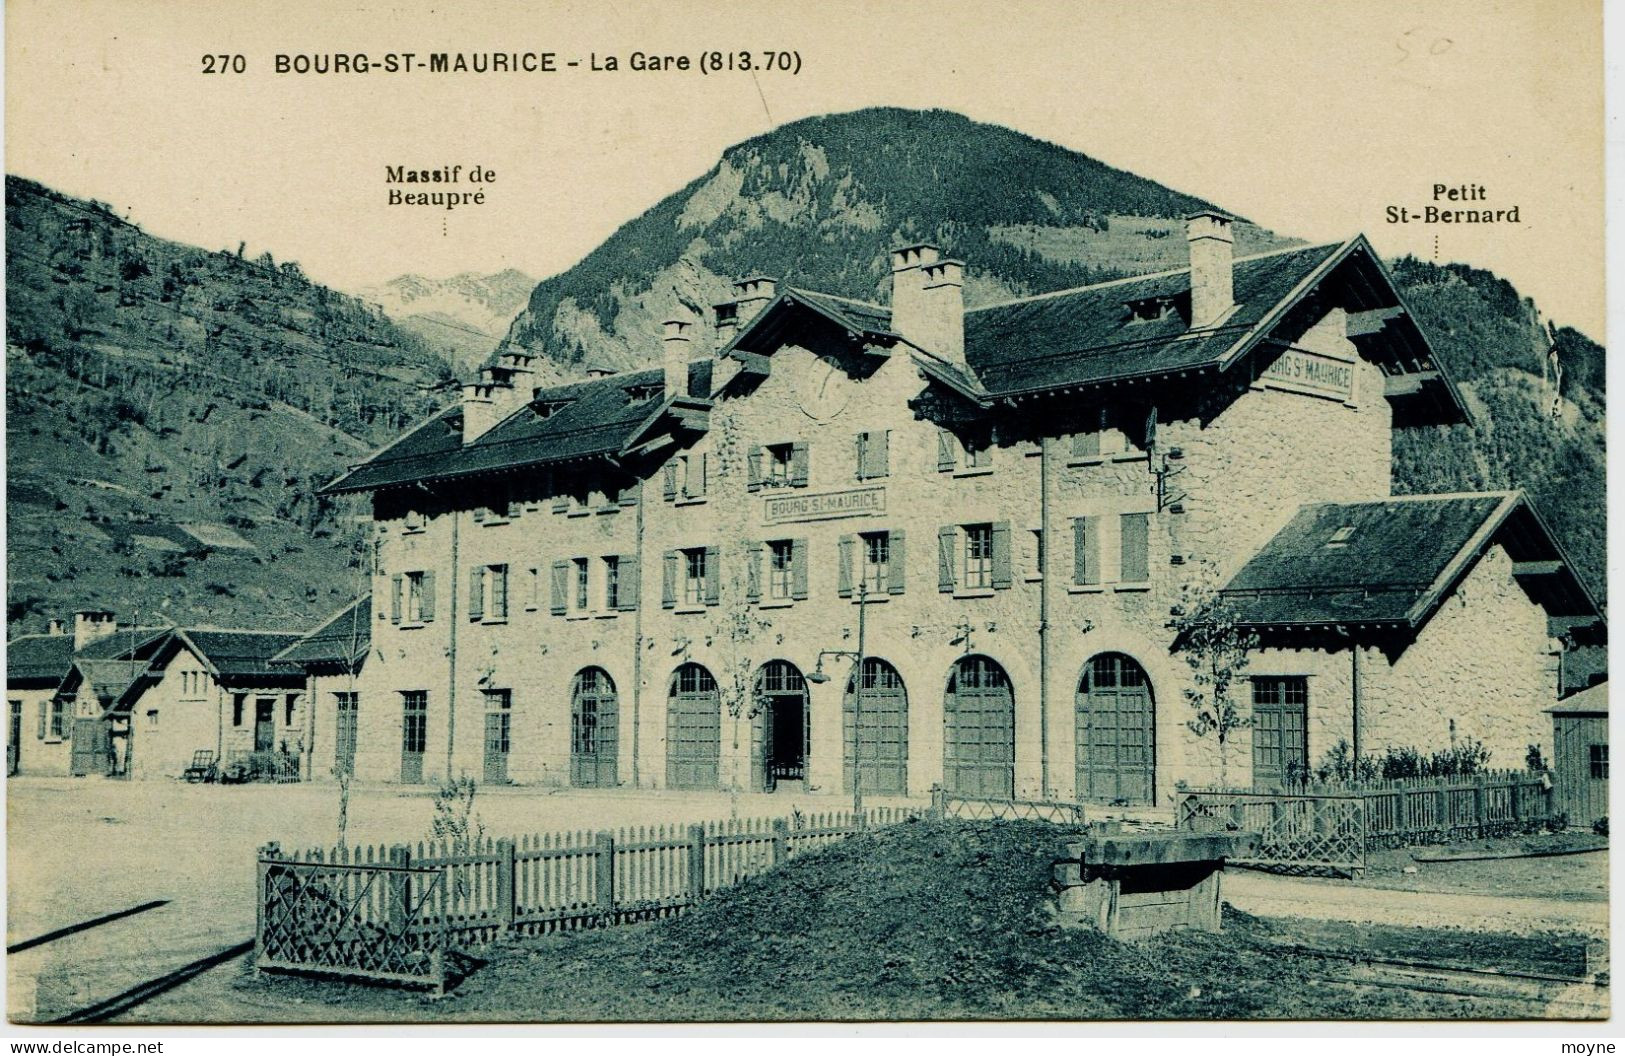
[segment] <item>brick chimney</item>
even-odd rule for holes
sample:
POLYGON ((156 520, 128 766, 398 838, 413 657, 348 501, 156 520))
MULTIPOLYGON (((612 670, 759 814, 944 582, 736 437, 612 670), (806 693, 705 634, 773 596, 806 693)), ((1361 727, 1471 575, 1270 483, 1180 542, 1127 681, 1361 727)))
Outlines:
POLYGON ((74 612, 74 651, 78 652, 93 642, 109 637, 118 630, 113 611, 101 609, 85 609, 74 612))
POLYGON ((1193 329, 1214 326, 1221 322, 1234 306, 1232 218, 1215 210, 1196 212, 1187 217, 1187 230, 1191 267, 1191 325, 1193 329))
POLYGON ((750 322, 777 294, 777 281, 774 277, 756 276, 737 281, 733 284, 736 292, 736 316, 739 326, 743 326, 750 322))
POLYGON ((963 287, 964 265, 961 260, 941 259, 938 247, 928 244, 917 244, 892 250, 891 257, 893 279, 892 302, 892 329, 912 344, 958 366, 964 366, 964 310, 963 287))
POLYGON ((462 430, 462 440, 465 445, 476 441, 500 421, 496 391, 500 386, 482 373, 482 379, 463 384, 461 407, 463 419, 462 430))
POLYGON ((662 363, 666 398, 688 396, 688 366, 691 355, 692 320, 684 318, 671 318, 663 323, 662 363))
POLYGON ((62 620, 57 618, 53 618, 48 620, 46 633, 51 636, 62 636, 66 633, 64 624, 62 620))
POLYGON ((501 353, 496 362, 481 368, 479 379, 466 383, 463 388, 463 441, 466 445, 478 439, 500 422, 519 410, 534 392, 534 356, 522 350, 509 350, 501 353))

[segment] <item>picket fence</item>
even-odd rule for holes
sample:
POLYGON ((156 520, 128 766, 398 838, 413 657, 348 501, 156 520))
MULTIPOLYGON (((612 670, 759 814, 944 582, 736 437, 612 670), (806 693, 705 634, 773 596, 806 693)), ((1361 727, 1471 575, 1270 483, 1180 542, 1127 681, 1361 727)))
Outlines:
POLYGON ((609 833, 584 830, 536 834, 516 839, 423 840, 415 844, 337 846, 312 849, 289 856, 274 844, 261 849, 261 860, 340 865, 367 865, 436 870, 442 878, 431 901, 418 910, 413 927, 440 931, 455 945, 480 945, 505 937, 628 923, 678 914, 710 893, 862 831, 898 823, 923 812, 906 808, 876 807, 858 816, 849 811, 700 823, 627 827, 609 833))
POLYGON ((1353 795, 1363 799, 1365 836, 1367 847, 1393 847, 1505 836, 1545 825, 1555 818, 1551 784, 1546 775, 1517 770, 1492 770, 1459 777, 1373 780, 1360 782, 1317 782, 1303 790, 1308 795, 1353 795))

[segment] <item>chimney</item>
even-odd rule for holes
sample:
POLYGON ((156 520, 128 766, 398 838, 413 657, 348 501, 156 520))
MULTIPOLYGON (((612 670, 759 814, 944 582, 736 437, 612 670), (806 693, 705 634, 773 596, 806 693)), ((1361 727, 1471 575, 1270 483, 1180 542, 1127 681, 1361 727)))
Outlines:
POLYGON ((1192 329, 1213 326, 1221 322, 1234 306, 1233 279, 1233 251, 1232 218, 1216 211, 1196 212, 1187 217, 1187 230, 1191 267, 1191 325, 1192 329))
POLYGON ((714 306, 714 314, 716 337, 716 347, 720 349, 728 345, 735 337, 739 330, 738 302, 726 302, 714 306))
POLYGON ((617 372, 614 369, 601 362, 596 361, 589 364, 585 369, 585 376, 589 379, 599 379, 612 376, 617 372))
POLYGON ((690 358, 691 332, 694 326, 690 319, 674 318, 663 322, 663 353, 662 358, 664 377, 665 395, 667 399, 688 395, 688 366, 690 358))
POLYGON ((892 329, 910 343, 955 365, 964 366, 964 338, 963 261, 940 258, 938 248, 927 243, 898 248, 891 253, 893 280, 892 303, 892 329))
POLYGON ((47 634, 51 636, 61 636, 65 634, 65 629, 62 619, 53 618, 48 621, 47 628, 47 634))
POLYGON ((497 384, 487 376, 479 380, 463 384, 462 407, 462 440, 465 445, 474 442, 495 426, 500 419, 496 394, 497 384))
POLYGON ((736 317, 738 325, 743 326, 756 316, 777 294, 777 279, 760 275, 737 281, 733 284, 736 292, 736 317))
POLYGON ((85 609, 74 612, 74 651, 78 652, 93 642, 109 637, 117 631, 117 625, 113 614, 110 610, 94 609, 85 609))

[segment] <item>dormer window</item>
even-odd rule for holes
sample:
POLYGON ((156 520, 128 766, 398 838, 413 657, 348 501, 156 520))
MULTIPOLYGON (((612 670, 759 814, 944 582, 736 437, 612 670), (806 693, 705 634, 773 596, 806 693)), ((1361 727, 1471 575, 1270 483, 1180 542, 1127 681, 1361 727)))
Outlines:
POLYGON ((571 400, 538 400, 533 405, 533 409, 537 416, 542 419, 550 418, 570 404, 571 400))
POLYGON ((1150 297, 1133 299, 1126 302, 1126 306, 1130 314, 1130 321, 1144 321, 1160 319, 1171 313, 1175 306, 1175 297, 1167 295, 1161 295, 1150 297))
POLYGON ((1330 537, 1324 545, 1328 548, 1341 548, 1347 546, 1356 529, 1351 525, 1345 525, 1338 528, 1330 537))
POLYGON ((639 384, 625 387, 629 405, 645 402, 652 399, 662 390, 662 386, 656 385, 639 384))

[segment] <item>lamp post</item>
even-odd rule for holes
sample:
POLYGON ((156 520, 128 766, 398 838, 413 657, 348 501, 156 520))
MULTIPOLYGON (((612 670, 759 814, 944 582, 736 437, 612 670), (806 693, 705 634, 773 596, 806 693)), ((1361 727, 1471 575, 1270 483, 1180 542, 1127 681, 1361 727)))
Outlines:
POLYGON ((857 602, 859 608, 857 650, 821 650, 818 655, 817 669, 806 678, 816 684, 829 681, 829 676, 821 672, 825 656, 848 657, 854 660, 852 681, 854 700, 854 719, 852 757, 853 814, 860 820, 863 816, 863 806, 861 782, 861 755, 862 685, 865 654, 866 611, 868 590, 867 583, 860 580, 857 590, 857 602))

